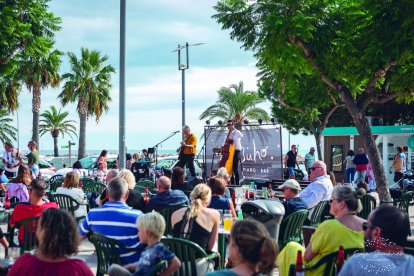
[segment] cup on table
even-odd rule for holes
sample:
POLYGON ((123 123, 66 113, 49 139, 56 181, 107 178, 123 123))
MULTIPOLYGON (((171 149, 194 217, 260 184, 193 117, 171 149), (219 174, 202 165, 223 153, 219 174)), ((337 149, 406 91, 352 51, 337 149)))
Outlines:
POLYGON ((230 231, 233 223, 233 218, 231 213, 230 210, 225 210, 225 213, 223 215, 223 227, 225 231, 230 231))

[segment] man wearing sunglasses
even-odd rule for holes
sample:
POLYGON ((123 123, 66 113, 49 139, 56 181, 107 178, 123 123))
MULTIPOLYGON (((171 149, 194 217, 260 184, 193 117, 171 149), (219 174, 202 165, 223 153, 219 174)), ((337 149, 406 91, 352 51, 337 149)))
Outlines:
POLYGON ((310 168, 311 173, 310 177, 311 183, 301 192, 300 197, 306 202, 309 209, 310 209, 317 205, 321 201, 326 201, 330 200, 333 189, 333 186, 329 176, 326 172, 326 164, 322 161, 319 160, 314 162, 310 168))
POLYGON ((356 254, 347 260, 339 275, 363 275, 411 275, 414 271, 414 257, 410 255, 404 254, 404 246, 410 233, 410 225, 408 217, 399 209, 393 206, 382 205, 370 213, 367 222, 363 225, 365 240, 365 249, 366 253, 356 254))

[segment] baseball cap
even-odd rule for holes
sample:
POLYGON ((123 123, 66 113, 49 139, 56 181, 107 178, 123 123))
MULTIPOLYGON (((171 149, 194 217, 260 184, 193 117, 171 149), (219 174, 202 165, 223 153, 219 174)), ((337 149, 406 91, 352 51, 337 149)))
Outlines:
POLYGON ((278 187, 279 189, 288 188, 292 188, 297 190, 300 191, 301 189, 300 185, 296 180, 292 179, 287 179, 289 180, 286 180, 283 184, 278 187))

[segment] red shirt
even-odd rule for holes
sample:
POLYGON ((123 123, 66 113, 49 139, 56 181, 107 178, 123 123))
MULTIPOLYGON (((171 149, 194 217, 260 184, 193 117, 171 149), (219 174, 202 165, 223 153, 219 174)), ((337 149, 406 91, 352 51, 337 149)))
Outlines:
POLYGON ((94 276, 91 270, 86 263, 82 260, 74 258, 59 262, 49 262, 40 260, 35 256, 28 254, 24 254, 16 260, 16 261, 12 266, 8 274, 9 276, 18 275, 18 276, 23 275, 39 276, 43 275, 76 276, 94 276))
MULTIPOLYGON (((28 218, 41 216, 42 212, 43 209, 50 208, 58 208, 58 206, 55 202, 51 202, 49 203, 45 203, 41 205, 36 206, 31 204, 30 205, 22 204, 18 204, 15 208, 10 219, 10 225, 13 225, 22 220, 28 218)), ((21 226, 19 230, 18 237, 19 243, 21 244, 23 240, 23 226, 21 226)))

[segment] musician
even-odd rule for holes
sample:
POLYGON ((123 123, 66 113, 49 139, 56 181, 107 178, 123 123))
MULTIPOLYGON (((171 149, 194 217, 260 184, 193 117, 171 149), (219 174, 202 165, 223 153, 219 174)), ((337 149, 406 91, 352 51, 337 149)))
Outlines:
POLYGON ((176 166, 183 168, 187 166, 189 170, 192 177, 196 177, 195 169, 194 164, 194 160, 196 152, 196 148, 197 140, 196 136, 192 133, 189 126, 185 125, 182 129, 185 137, 185 140, 181 142, 180 152, 179 157, 179 161, 176 166))
MULTIPOLYGON (((239 172, 238 168, 240 157, 241 149, 242 151, 241 139, 243 136, 242 132, 235 128, 234 122, 230 119, 227 123, 227 125, 228 131, 225 137, 229 139, 233 139, 234 141, 235 150, 234 154, 232 167, 233 173, 231 179, 231 183, 236 184, 234 185, 239 185, 239 172)), ((226 142, 225 140, 224 143, 226 142)))

